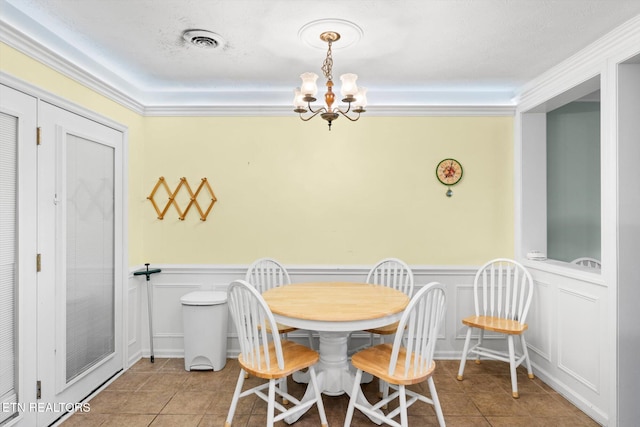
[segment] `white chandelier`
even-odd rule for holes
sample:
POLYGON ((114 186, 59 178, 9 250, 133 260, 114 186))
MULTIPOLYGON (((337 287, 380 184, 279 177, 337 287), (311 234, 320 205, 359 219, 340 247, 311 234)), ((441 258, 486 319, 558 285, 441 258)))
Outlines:
POLYGON ((342 83, 341 92, 342 102, 347 103, 346 110, 333 106, 335 95, 332 89, 334 85, 332 73, 333 60, 332 55, 332 43, 340 39, 340 34, 333 31, 327 31, 320 34, 320 39, 328 44, 328 51, 321 70, 327 80, 326 84, 327 90, 324 96, 326 104, 314 110, 310 103, 317 101, 315 97, 318 90, 316 82, 318 75, 311 72, 304 73, 300 76, 302 80, 301 88, 295 88, 294 107, 294 112, 298 113, 302 121, 307 121, 318 115, 328 122, 329 130, 333 121, 341 115, 352 121, 357 121, 362 113, 366 111, 366 88, 362 87, 358 88, 356 84, 357 75, 350 73, 341 75, 340 79, 342 83), (306 117, 302 115, 308 112, 312 113, 306 117))

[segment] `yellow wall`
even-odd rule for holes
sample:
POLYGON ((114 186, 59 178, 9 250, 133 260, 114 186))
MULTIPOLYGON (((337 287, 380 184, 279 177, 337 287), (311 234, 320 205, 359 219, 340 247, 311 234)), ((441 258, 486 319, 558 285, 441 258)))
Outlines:
MULTIPOLYGON (((215 264, 245 264, 260 256, 272 256, 288 264, 370 264, 385 256, 401 257, 411 264, 478 264, 494 256, 513 256, 513 117, 363 117, 357 124, 338 118, 330 132, 320 117, 304 124, 296 116, 286 117, 141 117, 0 44, 2 70, 122 123, 129 128, 129 241, 130 263, 215 264), (207 177, 218 199, 207 220, 201 222, 194 206, 182 222, 172 206, 160 221, 147 198, 160 176, 164 176, 172 191, 184 176, 195 190, 202 177, 207 177), (445 196, 446 188, 435 179, 436 162, 449 156, 457 159, 464 165, 464 176, 451 198, 445 196)), ((161 190, 157 200, 162 209, 167 198, 161 190)), ((183 191, 177 202, 183 207, 188 202, 183 191)))
POLYGON ((200 221, 193 209, 182 222, 172 206, 163 220, 157 220, 150 202, 141 198, 133 209, 142 209, 144 216, 144 254, 151 263, 248 263, 259 256, 272 256, 291 264, 370 264, 383 257, 397 256, 412 264, 477 264, 495 256, 512 256, 513 252, 513 121, 511 117, 460 117, 362 118, 357 124, 338 119, 329 133, 322 119, 304 124, 297 117, 277 118, 147 118, 144 187, 150 192, 161 175, 173 190, 182 176, 195 185, 206 176, 218 199, 206 222, 200 221), (449 157, 457 158, 464 166, 464 179, 454 188, 454 197, 446 198, 446 188, 435 179, 435 167, 439 160, 449 157))

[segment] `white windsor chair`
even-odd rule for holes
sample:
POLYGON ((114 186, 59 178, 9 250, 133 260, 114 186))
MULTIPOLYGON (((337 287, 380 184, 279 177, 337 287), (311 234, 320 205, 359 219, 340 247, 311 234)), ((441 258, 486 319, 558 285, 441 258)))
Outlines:
POLYGON ((601 261, 597 259, 590 257, 582 257, 575 259, 570 263, 574 264, 588 267, 597 269, 601 269, 601 261))
MULTIPOLYGON (((414 280, 412 271, 408 265, 402 260, 395 258, 387 258, 380 261, 370 269, 366 279, 366 283, 381 285, 401 291, 411 298, 414 286, 414 280)), ((398 321, 392 324, 366 330, 369 334, 369 343, 359 347, 350 351, 351 354, 361 350, 375 345, 375 335, 379 335, 379 344, 385 343, 385 336, 389 336, 395 334, 398 326, 398 321)), ((381 397, 384 390, 383 380, 379 385, 379 393, 381 397)))
MULTIPOLYGON (((279 262, 272 258, 260 258, 255 261, 249 266, 245 276, 245 280, 256 288, 260 294, 270 289, 281 286, 286 285, 291 283, 290 275, 284 266, 279 262)), ((298 330, 297 328, 277 323, 278 331, 281 335, 283 339, 288 339, 288 333, 298 330)), ((313 350, 313 336, 312 331, 307 331, 309 345, 313 350)), ((280 385, 285 393, 287 391, 287 384, 284 380, 280 385)), ((288 403, 285 398, 284 403, 288 403)))
POLYGON ((245 281, 239 280, 231 283, 228 292, 228 306, 237 330, 241 352, 237 359, 241 368, 226 421, 224 427, 231 427, 233 418, 239 399, 254 394, 268 403, 268 408, 266 425, 272 427, 274 423, 301 411, 305 411, 313 405, 317 405, 322 427, 328 425, 314 366, 319 361, 319 354, 306 346, 289 341, 281 341, 273 314, 257 289, 245 281), (275 385, 286 380, 289 374, 307 368, 315 395, 312 399, 302 402, 275 385), (269 381, 242 392, 246 372, 269 381), (274 399, 276 394, 293 403, 292 407, 286 408, 274 399), (263 393, 268 387, 268 394, 263 393))
MULTIPOLYGON (((272 288, 284 285, 291 284, 291 280, 288 272, 284 266, 273 258, 260 258, 252 263, 249 267, 245 276, 245 280, 254 286, 261 294, 272 288)), ((286 339, 288 333, 295 331, 297 328, 292 327, 278 323, 278 331, 286 339)), ((307 331, 310 348, 314 348, 313 343, 313 336, 312 331, 307 331)))
POLYGON ((393 345, 386 343, 367 348, 355 354, 352 358, 352 363, 357 369, 354 385, 345 420, 345 427, 350 426, 355 407, 367 415, 392 426, 408 427, 407 408, 419 400, 434 406, 439 425, 445 427, 445 422, 432 375, 437 367, 433 357, 440 328, 446 308, 444 286, 434 281, 419 290, 409 303, 398 325, 398 330, 393 345), (387 388, 381 401, 369 408, 357 402, 358 393, 362 393, 360 383, 363 372, 368 372, 386 383, 394 392, 389 396, 387 388), (431 398, 410 390, 406 386, 419 383, 427 381, 431 398), (386 415, 379 413, 379 409, 385 407, 397 397, 400 405, 386 415), (400 414, 400 423, 394 420, 400 414))
POLYGON ((525 322, 533 294, 533 281, 529 272, 519 263, 513 260, 504 258, 499 258, 490 261, 483 265, 475 275, 474 284, 474 295, 475 315, 464 318, 461 322, 468 327, 457 379, 462 381, 466 361, 469 354, 476 354, 476 363, 480 363, 480 356, 509 363, 512 387, 512 397, 518 398, 517 378, 516 369, 525 361, 529 378, 534 378, 529 357, 524 332, 529 328, 525 322), (483 345, 484 331, 491 331, 506 335, 508 347, 507 351, 496 350, 483 345), (478 343, 469 349, 473 329, 479 330, 478 343), (520 336, 522 354, 515 354, 514 336, 520 336))
MULTIPOLYGON (((365 283, 381 285, 401 291, 411 298, 413 291, 414 283, 413 274, 409 266, 402 260, 395 258, 387 258, 380 261, 369 271, 365 283)), ((353 353, 374 345, 375 334, 380 335, 380 343, 384 342, 383 336, 395 334, 399 322, 395 323, 381 327, 366 330, 369 334, 370 343, 360 347, 351 351, 353 353)))

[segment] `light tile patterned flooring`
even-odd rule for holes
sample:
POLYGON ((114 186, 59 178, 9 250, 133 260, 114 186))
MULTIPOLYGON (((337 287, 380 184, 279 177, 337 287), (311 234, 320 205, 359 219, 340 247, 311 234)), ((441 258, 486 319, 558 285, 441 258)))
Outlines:
MULTIPOLYGON (((76 413, 63 423, 61 427, 81 427, 106 426, 130 427, 147 426, 157 427, 224 426, 229 406, 239 371, 237 360, 230 358, 222 371, 185 371, 183 359, 156 359, 153 364, 147 359, 142 359, 91 400, 89 413, 76 413)), ((456 381, 456 376, 459 362, 454 360, 438 361, 434 378, 447 426, 452 427, 463 426, 530 427, 547 426, 562 427, 595 426, 599 425, 538 379, 528 380, 525 371, 519 371, 519 399, 512 399, 507 363, 484 361, 479 365, 468 361, 463 382, 456 381)), ((254 396, 241 399, 233 423, 234 427, 264 426, 266 422, 266 403, 254 396)), ((335 397, 322 396, 330 426, 343 426, 349 396, 344 395, 335 397)), ((409 425, 413 427, 438 426, 432 406, 419 402, 409 408, 409 425)), ((320 425, 317 409, 313 408, 293 425, 300 427, 320 425)), ((369 401, 376 401, 377 380, 362 386, 369 401)), ((356 410, 352 426, 375 426, 370 420, 356 410)), ((306 386, 294 383, 289 378, 289 392, 295 396, 301 396, 306 386)), ((252 377, 245 381, 245 388, 262 380, 252 377)), ((413 387, 422 390, 428 390, 425 384, 413 387)), ((287 425, 280 421, 279 426, 287 425)))

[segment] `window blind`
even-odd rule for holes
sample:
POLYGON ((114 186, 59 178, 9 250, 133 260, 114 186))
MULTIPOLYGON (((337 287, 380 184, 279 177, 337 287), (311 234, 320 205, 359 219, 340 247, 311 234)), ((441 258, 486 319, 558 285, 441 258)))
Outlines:
POLYGON ((67 217, 66 222, 66 289, 67 301, 66 305, 67 331, 66 380, 70 381, 115 351, 114 308, 115 277, 114 240, 114 173, 115 157, 114 148, 69 134, 66 143, 67 171, 66 180, 67 217))

